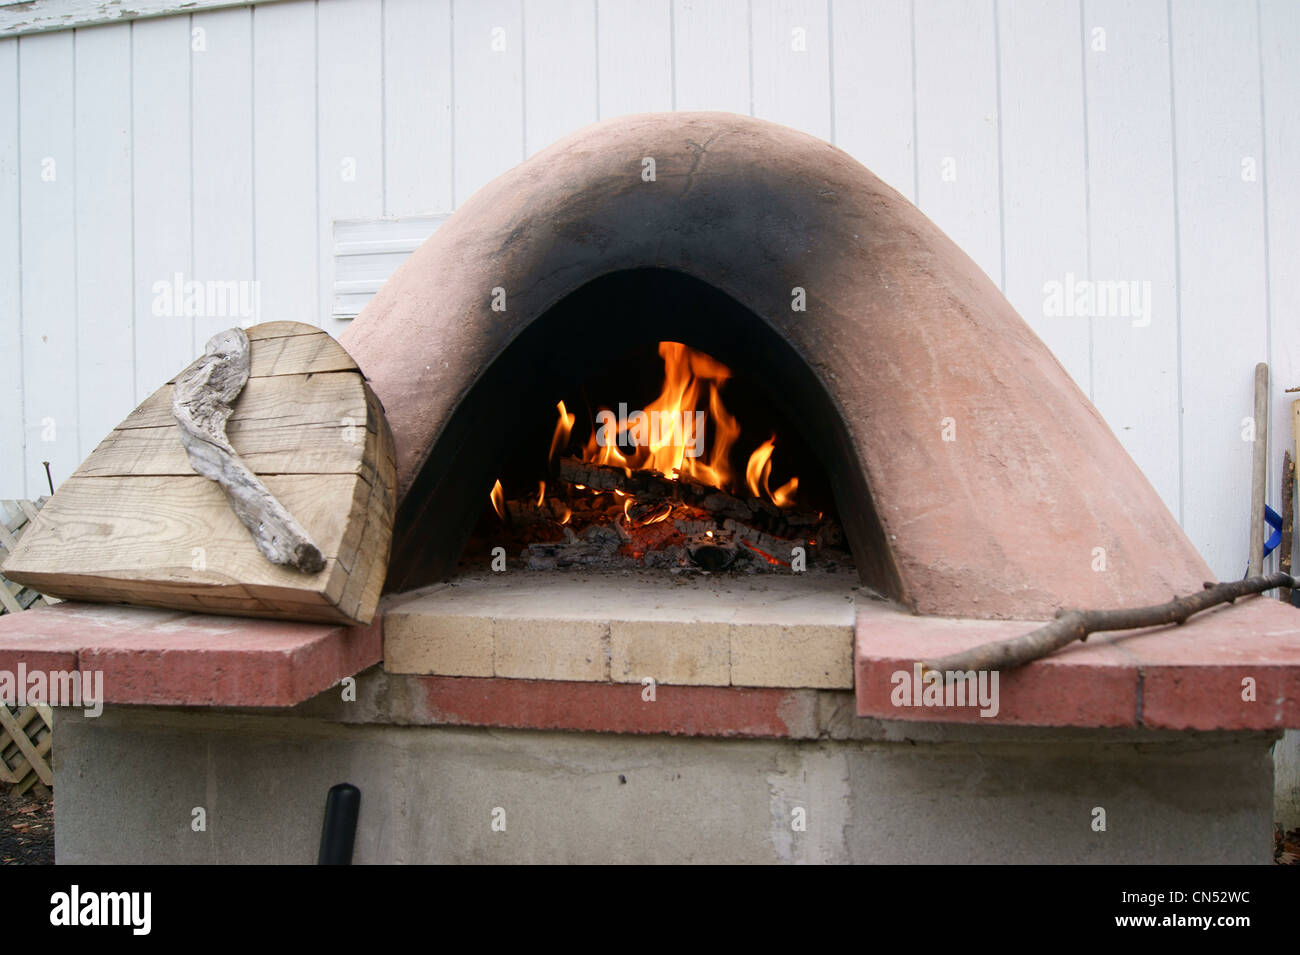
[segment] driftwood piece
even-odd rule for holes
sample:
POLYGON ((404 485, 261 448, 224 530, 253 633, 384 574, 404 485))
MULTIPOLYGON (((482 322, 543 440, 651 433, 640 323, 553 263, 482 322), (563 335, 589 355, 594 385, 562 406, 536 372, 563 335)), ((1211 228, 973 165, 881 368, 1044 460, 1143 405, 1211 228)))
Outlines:
POLYGON ((180 438, 195 472, 219 484, 238 520, 247 528, 261 553, 274 564, 291 566, 306 574, 316 574, 326 566, 323 555, 304 529, 238 455, 226 437, 225 427, 234 402, 249 378, 250 350, 248 338, 240 328, 232 328, 214 335, 206 344, 205 353, 177 377, 173 393, 172 409, 179 426, 180 438))
POLYGON ((923 669, 941 672, 979 670, 1005 670, 1031 662, 1096 632, 1126 630, 1182 623, 1191 616, 1219 604, 1231 602, 1240 597, 1280 587, 1296 587, 1295 578, 1288 574, 1279 572, 1228 583, 1207 584, 1202 592, 1175 598, 1164 604, 1145 607, 1108 610, 1062 611, 1052 622, 1019 637, 985 644, 945 657, 922 663, 923 669))

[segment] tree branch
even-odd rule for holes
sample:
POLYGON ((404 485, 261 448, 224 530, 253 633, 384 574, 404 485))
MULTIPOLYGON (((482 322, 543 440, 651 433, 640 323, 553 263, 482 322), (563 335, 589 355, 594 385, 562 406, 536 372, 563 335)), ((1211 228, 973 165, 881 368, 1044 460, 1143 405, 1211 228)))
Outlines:
POLYGON ((1175 598, 1167 603, 1148 607, 1107 610, 1061 611, 1052 622, 1019 637, 985 644, 922 664, 924 670, 944 671, 1001 670, 1013 668, 1043 657, 1075 641, 1086 640, 1091 633, 1180 624, 1195 614, 1220 604, 1232 602, 1241 597, 1280 587, 1296 587, 1295 579, 1290 574, 1278 572, 1227 583, 1207 583, 1202 592, 1175 598))

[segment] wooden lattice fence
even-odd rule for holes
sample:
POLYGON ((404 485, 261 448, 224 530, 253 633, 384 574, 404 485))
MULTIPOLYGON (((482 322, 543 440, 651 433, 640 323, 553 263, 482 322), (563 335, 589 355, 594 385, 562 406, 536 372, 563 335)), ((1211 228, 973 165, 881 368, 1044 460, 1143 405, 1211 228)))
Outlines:
MULTIPOLYGON (((49 707, 43 704, 20 707, 0 703, 0 783, 10 784, 15 794, 21 794, 38 782, 52 787, 52 774, 48 760, 52 744, 53 715, 49 707)), ((0 500, 0 564, 12 550, 44 502, 44 497, 36 502, 21 500, 0 500)), ((0 573, 0 614, 20 612, 45 603, 57 603, 55 599, 47 598, 35 591, 7 580, 0 573)))
POLYGON ((18 708, 0 703, 0 781, 12 785, 14 794, 22 794, 38 781, 51 788, 54 780, 48 758, 52 743, 53 714, 49 706, 39 704, 18 708))

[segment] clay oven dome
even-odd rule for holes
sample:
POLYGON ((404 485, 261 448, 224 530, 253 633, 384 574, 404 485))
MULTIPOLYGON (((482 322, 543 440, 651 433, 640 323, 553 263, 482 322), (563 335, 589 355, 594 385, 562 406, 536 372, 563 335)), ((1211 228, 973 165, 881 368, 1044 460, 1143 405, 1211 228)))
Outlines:
POLYGON ((341 338, 384 404, 396 441, 400 500, 390 590, 445 572, 492 480, 493 461, 483 453, 475 402, 508 408, 520 354, 554 305, 626 270, 669 270, 735 302, 749 324, 697 328, 701 340, 724 339, 756 363, 823 447, 838 507, 863 580, 924 615, 1044 618, 1062 606, 1105 607, 1160 602, 1196 588, 1212 574, 1153 489, 1074 381, 983 272, 921 212, 843 151, 796 130, 724 112, 622 116, 578 131, 489 183, 460 208, 394 275, 341 338), (806 294, 806 311, 792 309, 796 287, 806 294))

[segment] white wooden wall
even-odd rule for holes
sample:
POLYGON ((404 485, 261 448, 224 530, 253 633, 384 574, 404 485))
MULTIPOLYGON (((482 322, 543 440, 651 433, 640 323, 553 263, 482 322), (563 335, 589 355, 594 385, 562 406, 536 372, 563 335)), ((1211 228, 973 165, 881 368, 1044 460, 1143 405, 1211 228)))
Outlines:
POLYGON ((1247 561, 1250 450, 1241 421, 1251 414, 1254 363, 1266 359, 1274 367, 1272 504, 1289 425, 1281 388, 1300 385, 1300 175, 1300 4, 1285 0, 399 0, 297 0, 0 39, 0 498, 43 494, 47 460, 57 482, 70 474, 101 437, 230 319, 154 316, 152 284, 172 277, 260 282, 260 316, 342 328, 330 315, 334 220, 449 213, 488 180, 569 131, 604 117, 649 110, 725 109, 786 123, 837 143, 919 205, 987 270, 1089 395, 1221 577, 1240 577, 1247 561), (1149 327, 1120 318, 1044 317, 1044 283, 1079 279, 1150 281, 1154 303, 1149 327))

